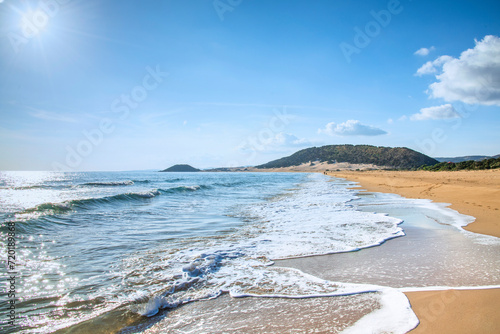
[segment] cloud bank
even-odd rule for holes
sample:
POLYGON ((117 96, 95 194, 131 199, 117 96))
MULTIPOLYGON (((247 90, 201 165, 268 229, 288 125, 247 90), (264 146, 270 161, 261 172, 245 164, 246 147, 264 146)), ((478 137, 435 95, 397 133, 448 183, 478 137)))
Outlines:
POLYGON ((448 102, 459 101, 469 104, 496 105, 500 107, 500 38, 492 35, 487 35, 480 41, 475 40, 475 47, 462 52, 459 58, 455 58, 448 56, 442 56, 431 62, 428 62, 417 70, 416 75, 418 76, 437 73, 436 76, 437 81, 431 84, 427 92, 432 98, 441 98, 448 102))
POLYGON ((337 124, 333 122, 327 124, 324 129, 319 129, 317 133, 323 133, 332 136, 336 135, 343 136, 375 136, 387 134, 387 132, 381 129, 371 126, 362 124, 357 120, 349 120, 345 122, 337 124))

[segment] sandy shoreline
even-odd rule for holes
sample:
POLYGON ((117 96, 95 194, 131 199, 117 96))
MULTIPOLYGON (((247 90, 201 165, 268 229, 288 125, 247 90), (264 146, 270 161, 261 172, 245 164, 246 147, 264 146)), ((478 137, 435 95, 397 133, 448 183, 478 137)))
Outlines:
MULTIPOLYGON (((500 237, 500 170, 440 172, 410 171, 370 171, 356 172, 352 171, 330 172, 329 175, 359 182, 362 188, 368 191, 394 193, 410 198, 425 198, 438 202, 451 203, 451 208, 464 214, 476 217, 476 221, 466 227, 468 231, 500 237)), ((485 290, 451 290, 406 292, 413 309, 421 323, 412 333, 500 333, 500 289, 489 289, 485 290)))
POLYGON ((465 228, 472 232, 500 237, 500 188, 500 169, 495 170, 442 172, 410 171, 375 171, 353 172, 346 171, 328 173, 332 175, 361 183, 363 189, 370 191, 390 193, 395 193, 410 198, 423 198, 430 199, 436 202, 451 203, 451 208, 464 214, 476 217, 476 221, 465 228))

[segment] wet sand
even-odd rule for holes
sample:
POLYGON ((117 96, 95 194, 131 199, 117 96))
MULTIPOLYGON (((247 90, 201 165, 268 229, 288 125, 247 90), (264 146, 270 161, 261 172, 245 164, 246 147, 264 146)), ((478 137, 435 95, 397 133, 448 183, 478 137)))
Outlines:
POLYGON ((175 333, 313 333, 335 334, 341 332, 363 317, 380 307, 375 297, 377 293, 366 293, 350 296, 298 299, 276 298, 232 298, 227 294, 211 300, 189 303, 178 308, 169 313, 160 321, 148 328, 144 333, 150 334, 175 333))
MULTIPOLYGON (((459 171, 455 172, 395 171, 332 172, 331 175, 353 181, 359 182, 362 188, 371 191, 397 194, 410 198, 422 198, 431 199, 436 202, 451 203, 451 207, 461 213, 476 217, 476 221, 465 228, 470 231, 500 237, 500 170, 488 170, 484 171, 459 171)), ((410 333, 500 333, 500 289, 489 289, 487 290, 451 290, 406 292, 414 311, 420 320, 420 325, 410 333)))

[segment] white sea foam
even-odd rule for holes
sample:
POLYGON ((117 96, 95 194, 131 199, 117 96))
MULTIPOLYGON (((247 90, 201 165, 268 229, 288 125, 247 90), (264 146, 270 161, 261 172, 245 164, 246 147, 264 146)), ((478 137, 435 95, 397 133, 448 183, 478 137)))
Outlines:
MULTIPOLYGON (((383 309, 376 312, 377 320, 381 317, 394 324, 391 328, 366 318, 376 328, 389 328, 396 333, 408 331, 418 323, 405 296, 399 291, 378 286, 335 282, 320 279, 295 269, 269 267, 270 260, 351 251, 380 244, 389 239, 405 235, 399 225, 402 221, 386 215, 359 211, 348 202, 356 198, 355 191, 346 189, 345 185, 331 182, 322 175, 312 174, 307 182, 288 194, 264 203, 245 208, 241 214, 253 218, 251 223, 230 238, 219 241, 195 240, 185 248, 176 250, 164 260, 169 264, 161 272, 164 278, 156 276, 155 279, 164 279, 171 283, 146 303, 134 306, 137 312, 149 316, 155 314, 159 308, 174 307, 190 301, 211 298, 228 291, 232 297, 303 298, 340 296, 370 292, 381 292, 383 309)), ((140 275, 139 280, 145 280, 146 276, 140 275)))
POLYGON ((356 198, 355 192, 333 182, 326 181, 323 175, 313 174, 310 178, 310 182, 304 184, 297 190, 287 196, 259 205, 254 206, 248 210, 251 215, 267 223, 255 227, 261 229, 261 233, 253 240, 258 253, 262 253, 272 259, 278 259, 316 255, 359 250, 359 249, 379 245, 389 239, 405 235, 403 231, 398 225, 403 221, 381 214, 360 211, 348 203, 356 198))
POLYGON ((390 205, 400 207, 424 208, 438 212, 444 218, 440 222, 457 228, 458 229, 463 231, 463 227, 471 223, 475 220, 475 217, 462 214, 448 207, 452 204, 435 202, 428 199, 418 199, 406 198, 395 194, 377 193, 377 205, 390 205))
POLYGON ((496 245, 500 242, 500 238, 493 236, 476 233, 465 230, 464 227, 475 221, 475 217, 463 214, 449 207, 452 204, 435 202, 428 199, 415 199, 407 198, 394 194, 377 193, 377 206, 388 205, 393 207, 402 208, 408 207, 413 210, 417 209, 428 210, 432 212, 437 218, 439 224, 443 224, 451 226, 455 228, 468 237, 474 239, 475 242, 485 245, 496 245))
POLYGON ((363 317, 352 326, 343 331, 342 334, 354 334, 377 333, 391 333, 395 334, 400 333, 406 333, 416 327, 420 322, 412 310, 409 301, 405 295, 395 289, 388 288, 381 290, 381 308, 363 317))

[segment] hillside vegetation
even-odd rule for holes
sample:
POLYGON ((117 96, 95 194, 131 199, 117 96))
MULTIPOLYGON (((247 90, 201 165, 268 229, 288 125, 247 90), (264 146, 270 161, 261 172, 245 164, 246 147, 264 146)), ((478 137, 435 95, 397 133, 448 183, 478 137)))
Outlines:
POLYGON ((275 168, 295 166, 315 161, 334 163, 339 162, 345 162, 355 164, 372 164, 391 168, 406 169, 417 168, 423 165, 433 165, 438 163, 438 161, 423 154, 407 148, 401 147, 396 148, 384 147, 379 147, 368 145, 328 145, 326 146, 309 148, 298 151, 290 156, 279 159, 255 167, 258 168, 275 168))
POLYGON ((493 156, 471 155, 473 156, 452 157, 436 157, 434 158, 440 162, 451 162, 456 163, 468 161, 470 160, 479 161, 486 159, 495 158, 499 158, 500 156, 500 155, 494 156, 493 156))
POLYGON ((493 169, 500 168, 500 158, 492 158, 479 161, 472 160, 455 163, 451 162, 443 162, 430 166, 423 166, 419 169, 423 170, 436 171, 446 171, 469 170, 476 170, 493 169))

